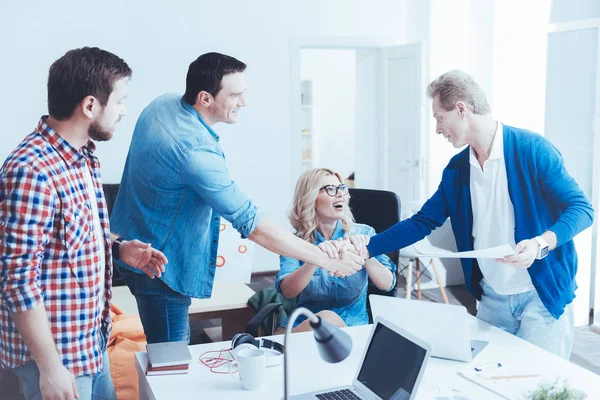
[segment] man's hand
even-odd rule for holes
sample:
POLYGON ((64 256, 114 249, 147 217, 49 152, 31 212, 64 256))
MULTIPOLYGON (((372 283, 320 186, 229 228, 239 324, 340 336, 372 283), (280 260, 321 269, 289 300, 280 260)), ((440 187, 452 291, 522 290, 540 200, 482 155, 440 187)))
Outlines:
POLYGON ((518 243, 515 249, 515 254, 513 255, 506 256, 503 258, 496 259, 496 261, 504 264, 512 266, 516 268, 529 268, 535 260, 538 253, 539 248, 539 244, 535 240, 531 239, 527 239, 518 243))
POLYGON ((339 258, 329 260, 321 266, 323 269, 327 270, 330 276, 334 275, 339 277, 343 277, 352 275, 360 270, 365 261, 363 258, 348 250, 342 249, 339 253, 339 258))
POLYGON ((152 280, 155 276, 160 277, 162 273, 165 269, 164 265, 168 263, 166 256, 161 252, 151 247, 150 243, 144 243, 138 240, 122 241, 119 251, 121 260, 130 266, 141 270, 146 273, 152 280))
POLYGON ((41 395, 44 400, 69 400, 78 399, 79 395, 74 377, 71 372, 61 365, 56 368, 49 369, 46 371, 40 370, 40 378, 39 382, 41 395))
POLYGON ((322 242, 318 246, 323 252, 327 253, 330 258, 340 258, 339 252, 343 250, 348 250, 356 252, 352 243, 348 239, 344 239, 340 238, 340 239, 322 242))

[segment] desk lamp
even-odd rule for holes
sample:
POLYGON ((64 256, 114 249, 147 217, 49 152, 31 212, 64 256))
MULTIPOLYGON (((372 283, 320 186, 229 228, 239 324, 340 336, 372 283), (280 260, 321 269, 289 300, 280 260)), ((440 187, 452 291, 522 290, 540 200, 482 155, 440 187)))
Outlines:
POLYGON ((301 315, 306 316, 310 322, 321 358, 330 363, 337 363, 344 360, 350 354, 352 347, 352 341, 350 335, 318 317, 309 310, 303 307, 299 307, 290 316, 286 329, 284 340, 284 400, 289 400, 288 369, 288 356, 289 350, 288 341, 289 335, 293 328, 295 320, 301 315))

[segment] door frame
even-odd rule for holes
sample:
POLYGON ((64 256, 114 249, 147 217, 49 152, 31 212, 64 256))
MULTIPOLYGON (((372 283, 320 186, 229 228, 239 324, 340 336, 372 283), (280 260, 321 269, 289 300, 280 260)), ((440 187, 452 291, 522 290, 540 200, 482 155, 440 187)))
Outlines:
MULTIPOLYGON (((290 121, 291 125, 290 156, 290 170, 291 176, 289 181, 292 186, 289 189, 291 193, 294 189, 296 180, 301 173, 301 154, 298 150, 301 146, 301 136, 296 133, 301 131, 301 50, 306 49, 371 49, 375 50, 384 47, 398 45, 396 40, 391 37, 349 37, 318 36, 314 37, 298 37, 290 39, 290 121)), ((377 143, 383 143, 385 133, 381 131, 377 133, 377 143)), ((378 174, 384 174, 383 164, 378 166, 378 174)))

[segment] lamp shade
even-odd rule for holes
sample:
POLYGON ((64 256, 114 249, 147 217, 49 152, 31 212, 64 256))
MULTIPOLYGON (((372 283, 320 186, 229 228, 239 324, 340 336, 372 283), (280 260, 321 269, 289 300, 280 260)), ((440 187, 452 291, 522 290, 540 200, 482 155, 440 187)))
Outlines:
POLYGON ((284 340, 284 400, 290 399, 289 393, 288 376, 289 350, 289 339, 294 323, 298 316, 303 315, 307 317, 313 330, 315 339, 320 356, 325 361, 331 363, 337 363, 342 361, 347 358, 351 351, 352 347, 352 339, 346 332, 341 330, 317 316, 309 310, 303 307, 299 307, 290 316, 286 329, 284 340))
POLYGON ((315 339, 317 343, 317 347, 321 358, 327 362, 332 363, 337 363, 343 361, 350 354, 352 347, 352 338, 344 331, 340 330, 327 322, 319 318, 319 322, 313 323, 311 320, 311 326, 313 330, 315 339))

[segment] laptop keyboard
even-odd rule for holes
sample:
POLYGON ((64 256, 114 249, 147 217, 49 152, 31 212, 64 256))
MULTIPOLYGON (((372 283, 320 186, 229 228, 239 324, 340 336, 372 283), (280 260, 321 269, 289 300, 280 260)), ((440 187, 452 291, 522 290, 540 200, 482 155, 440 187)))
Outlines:
POLYGON ((316 397, 321 400, 361 400, 361 398, 359 397, 350 390, 346 389, 318 394, 317 393, 316 397))

